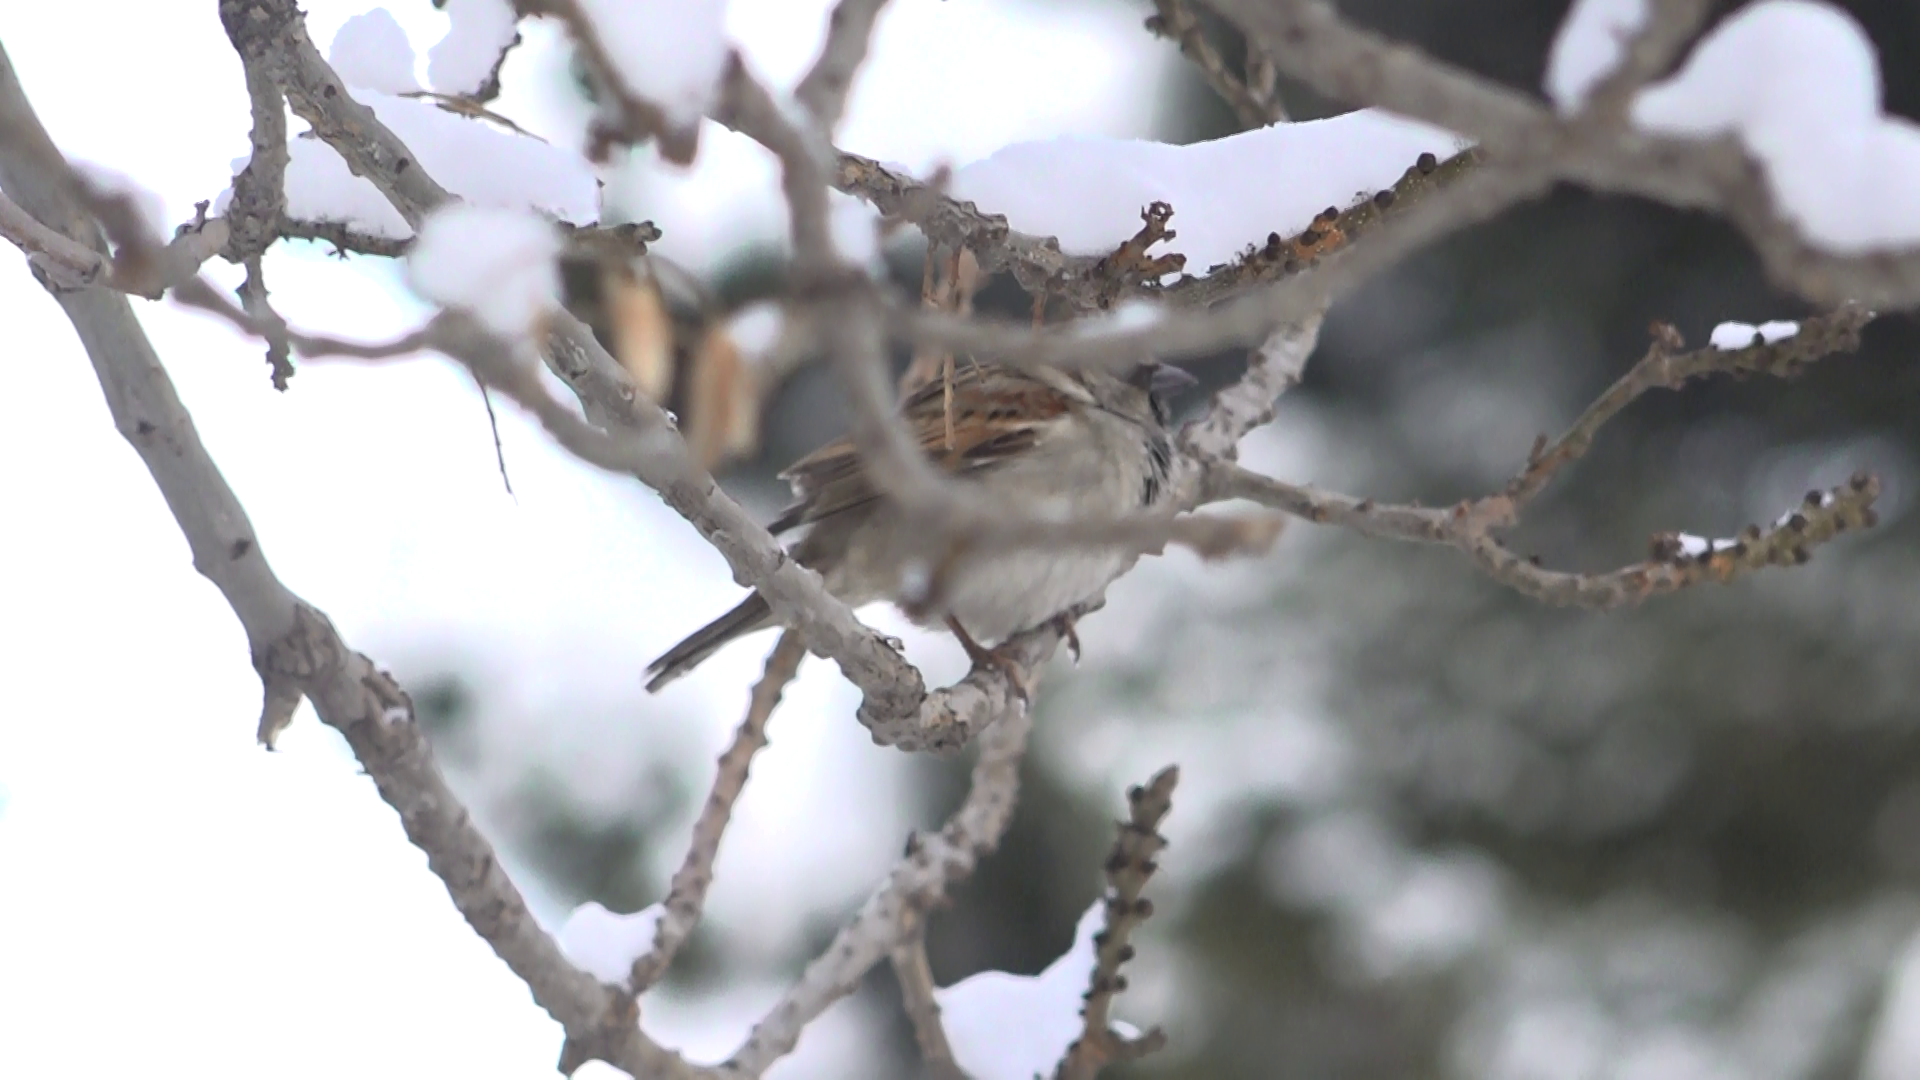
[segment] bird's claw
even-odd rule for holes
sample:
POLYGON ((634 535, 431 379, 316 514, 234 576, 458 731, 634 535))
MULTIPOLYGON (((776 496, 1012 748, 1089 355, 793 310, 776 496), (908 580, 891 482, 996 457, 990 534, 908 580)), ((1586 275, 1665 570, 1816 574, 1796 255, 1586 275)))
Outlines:
POLYGON ((1062 613, 1052 620, 1053 627, 1065 643, 1076 666, 1080 662, 1082 653, 1080 640, 1077 635, 1074 616, 1070 613, 1062 613))

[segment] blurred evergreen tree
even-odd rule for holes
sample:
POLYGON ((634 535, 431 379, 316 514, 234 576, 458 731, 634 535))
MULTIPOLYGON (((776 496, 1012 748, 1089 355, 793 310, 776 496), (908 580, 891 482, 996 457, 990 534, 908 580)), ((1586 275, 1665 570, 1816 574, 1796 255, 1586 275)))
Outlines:
MULTIPOLYGON (((1889 963, 1916 924, 1909 906, 1920 863, 1920 558, 1911 503, 1920 398, 1914 321, 1894 316, 1872 325, 1860 355, 1828 360, 1794 383, 1716 381, 1644 399, 1606 428, 1596 449, 1537 503, 1516 543, 1560 567, 1595 570, 1638 558, 1656 529, 1725 535, 1863 467, 1887 483, 1880 528, 1821 550, 1809 567, 1689 591, 1611 615, 1545 609, 1481 578, 1457 555, 1333 534, 1291 539, 1265 564, 1235 569, 1233 598, 1176 589, 1094 617, 1150 619, 1147 648, 1051 673, 1020 807, 1007 842, 932 922, 929 952, 943 984, 986 967, 1033 973, 1059 953, 1092 896, 1125 777, 1091 786, 1076 738, 1152 741, 1206 787, 1209 746, 1265 754, 1261 727, 1213 719, 1311 711, 1333 731, 1347 764, 1310 796, 1253 781, 1209 812, 1205 873, 1155 879, 1163 912, 1138 947, 1184 1001, 1174 1051, 1128 1070, 1128 1075, 1206 1080, 1638 1077, 1635 1054, 1668 1053, 1666 1077, 1842 1077, 1856 1074, 1889 963), (1241 684, 1202 707, 1183 692, 1202 648, 1241 684)), ((1642 353, 1650 321, 1670 321, 1696 342, 1719 320, 1791 317, 1804 309, 1772 291, 1740 237, 1716 219, 1565 190, 1422 253, 1336 308, 1303 386, 1283 402, 1276 425, 1319 446, 1308 480, 1386 499, 1454 500, 1498 487, 1540 431, 1556 431, 1642 353)), ((636 907, 664 886, 648 860, 695 791, 613 823, 570 803, 558 778, 514 791, 517 839, 561 894, 636 907)), ((1347 0, 1351 17, 1465 67, 1531 92, 1567 4, 1537 0, 1347 0)), ((725 478, 771 501, 774 470, 840 428, 837 393, 813 371, 781 392, 763 453, 725 478)), ((1889 111, 1920 113, 1920 7, 1904 0, 1846 2, 1879 43, 1889 111)), ((1164 138, 1185 142, 1233 131, 1234 119, 1184 68, 1159 103, 1164 138)), ((913 762, 923 800, 902 821, 933 822, 960 798, 966 761, 913 762)), ((452 683, 422 695, 438 740, 474 763, 466 697, 452 683)), ((778 266, 770 252, 746 252, 712 286, 729 303, 772 289, 778 266)), ((1232 377, 1242 358, 1224 355, 1197 364, 1214 385, 1232 377)), ((981 306, 1026 310, 1017 289, 998 281, 981 306)), ((912 1041, 900 1019, 890 1075, 911 1071, 912 1041)), ((866 988, 879 1009, 899 1012, 883 973, 866 988)), ((1293 89, 1296 116, 1324 115, 1331 105, 1293 89)), ((820 945, 844 912, 820 912, 820 945)))

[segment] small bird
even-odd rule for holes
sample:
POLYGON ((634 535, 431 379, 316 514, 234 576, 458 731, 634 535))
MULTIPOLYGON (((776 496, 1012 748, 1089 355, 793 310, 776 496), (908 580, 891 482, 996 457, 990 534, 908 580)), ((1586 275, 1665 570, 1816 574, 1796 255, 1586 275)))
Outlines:
MULTIPOLYGON (((1181 368, 1149 361, 1124 372, 961 363, 952 373, 950 406, 946 380, 936 378, 909 393, 899 408, 915 440, 936 465, 989 498, 1059 517, 1105 517, 1160 505, 1167 496, 1172 453, 1167 398, 1196 380, 1181 368)), ((792 485, 797 499, 767 527, 775 534, 810 526, 790 552, 799 563, 821 574, 829 592, 854 607, 881 600, 895 601, 918 625, 946 625, 976 663, 1000 661, 986 646, 1056 619, 1093 598, 1130 565, 1133 555, 1123 548, 1018 549, 967 560, 944 574, 932 607, 924 601, 930 563, 944 552, 927 550, 928 536, 875 490, 851 441, 842 438, 803 458, 780 475, 792 485)), ((658 658, 649 667, 648 691, 657 691, 735 639, 777 623, 765 599, 756 593, 658 658)))

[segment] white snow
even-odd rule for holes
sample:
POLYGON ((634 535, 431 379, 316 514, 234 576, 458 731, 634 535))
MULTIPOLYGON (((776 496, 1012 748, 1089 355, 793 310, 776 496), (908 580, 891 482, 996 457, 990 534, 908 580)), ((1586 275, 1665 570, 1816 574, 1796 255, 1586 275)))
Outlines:
POLYGON ((752 361, 764 356, 777 345, 786 328, 784 314, 778 303, 763 301, 749 305, 733 315, 728 322, 727 333, 744 360, 752 361))
POLYGON ((732 48, 725 32, 726 0, 580 0, 580 8, 593 26, 619 76, 631 93, 660 107, 670 121, 683 126, 698 124, 712 105, 732 48))
POLYGON ((635 1080, 630 1074, 612 1065, 598 1059, 593 1059, 580 1066, 571 1075, 570 1080, 635 1080))
MULTIPOLYGON (((599 184, 591 165, 576 152, 447 111, 428 101, 400 96, 355 82, 356 76, 392 85, 394 56, 372 65, 368 60, 390 46, 408 48, 404 67, 411 72, 412 54, 403 37, 393 42, 380 27, 391 26, 391 15, 382 20, 368 16, 346 25, 335 39, 330 59, 339 67, 352 95, 365 105, 415 153, 417 163, 456 196, 474 205, 500 209, 533 210, 576 224, 593 224, 599 219, 599 184)), ((298 219, 342 223, 356 230, 393 239, 409 239, 413 231, 370 182, 353 174, 339 155, 318 139, 304 134, 290 141, 286 188, 288 214, 298 219)), ((223 207, 231 193, 223 193, 217 206, 223 207)))
POLYGON ((834 247, 842 260, 875 274, 884 273, 884 263, 881 255, 880 230, 881 221, 877 211, 863 200, 834 191, 830 193, 830 234, 834 247))
POLYGON ((445 94, 464 95, 476 92, 492 71, 500 56, 515 38, 517 18, 509 0, 448 0, 445 10, 450 22, 448 34, 428 51, 428 79, 435 90, 445 94))
POLYGON ((438 210, 425 221, 419 237, 407 255, 408 279, 415 292, 430 301, 471 314, 492 331, 510 339, 532 335, 546 313, 558 306, 559 276, 555 261, 560 249, 560 238, 552 225, 531 213, 457 204, 438 210))
MULTIPOLYGON (((1733 538, 1716 538, 1710 539, 1687 533, 1680 533, 1675 536, 1678 547, 1678 554, 1683 557, 1697 558, 1710 553, 1716 553, 1732 549, 1740 544, 1740 540, 1733 538)), ((1793 514, 1791 510, 1779 520, 1775 525, 1784 525, 1793 514)))
POLYGON ((386 8, 375 8, 346 20, 335 35, 329 50, 329 62, 348 85, 395 95, 421 90, 415 74, 415 55, 405 32, 386 8))
POLYGON ((983 211, 1005 215, 1016 230, 1057 237, 1067 253, 1104 254, 1140 231, 1142 209, 1157 200, 1171 204, 1176 237, 1153 250, 1185 254, 1188 274, 1204 274, 1211 265, 1226 263, 1273 232, 1287 237, 1303 230, 1327 207, 1343 208, 1396 182, 1423 152, 1445 159, 1469 144, 1459 135, 1371 108, 1316 121, 1282 123, 1212 141, 1182 146, 1143 140, 1074 136, 1014 144, 954 171, 949 190, 954 197, 975 202, 983 211))
POLYGON ((1774 320, 1756 325, 1729 321, 1716 325, 1710 335, 1710 345, 1718 350, 1733 351, 1748 348, 1756 343, 1756 339, 1763 344, 1772 344, 1795 336, 1800 330, 1798 321, 1784 320, 1774 320))
POLYGON ((574 964, 603 982, 614 984, 624 983, 629 976, 634 962, 652 948, 657 925, 664 909, 657 903, 632 914, 614 913, 597 902, 590 901, 574 909, 558 932, 557 941, 562 951, 574 964))
POLYGON ((1736 134, 1762 166, 1784 216, 1795 222, 1809 240, 1836 252, 1850 254, 1920 243, 1920 127, 1882 112, 1880 73, 1874 47, 1859 23, 1838 8, 1811 0, 1764 0, 1740 10, 1714 28, 1672 80, 1643 92, 1632 109, 1635 122, 1649 131, 1696 138, 1736 134))
MULTIPOLYGON (((599 185, 590 165, 580 154, 443 110, 429 102, 354 88, 353 96, 368 106, 416 154, 419 164, 452 193, 473 204, 496 208, 533 209, 576 224, 592 224, 599 219, 599 185)), ((318 139, 298 138, 292 142, 287 178, 288 212, 298 218, 341 222, 384 236, 403 240, 412 232, 369 181, 352 175, 338 155, 318 139)))
MULTIPOLYGON (((974 1080, 1032 1080, 1036 1076, 1049 1076, 1082 1029, 1081 1006, 1097 959, 1092 937, 1104 926, 1104 899, 1095 901, 1077 924, 1074 940, 1067 952, 1036 976, 1019 976, 997 971, 982 972, 934 993, 957 1064, 974 1080)), ((1133 1028, 1117 1022, 1113 1026, 1128 1038, 1137 1034, 1133 1028)))
POLYGON ((1110 311, 1086 317, 1072 324, 1073 331, 1078 334, 1093 336, 1105 334, 1118 334, 1149 327, 1159 322, 1164 312, 1160 304, 1141 298, 1131 298, 1121 303, 1110 311))
MULTIPOLYGON (((1796 515, 1801 514, 1809 505, 1804 503, 1780 514, 1775 520, 1772 527, 1776 529, 1787 526, 1796 515)), ((1824 508, 1830 506, 1834 500, 1832 492, 1820 492, 1817 502, 1812 504, 1814 508, 1824 508)), ((1730 545, 1731 541, 1725 542, 1730 545)))
POLYGON ((1553 44, 1543 82, 1544 88, 1563 113, 1579 112, 1591 90, 1621 63, 1625 44, 1637 33, 1647 14, 1647 0, 1578 0, 1565 18, 1553 44))

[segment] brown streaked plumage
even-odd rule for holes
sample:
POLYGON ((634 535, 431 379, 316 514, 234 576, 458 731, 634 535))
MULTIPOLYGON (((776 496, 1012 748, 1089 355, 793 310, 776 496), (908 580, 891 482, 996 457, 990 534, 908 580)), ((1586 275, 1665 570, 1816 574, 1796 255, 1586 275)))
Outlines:
MULTIPOLYGON (((900 410, 918 444, 945 472, 1026 509, 1074 517, 1113 515, 1156 504, 1164 497, 1171 458, 1164 394, 1191 379, 1177 369, 1143 363, 1125 378, 1104 372, 960 364, 952 380, 952 442, 949 446, 945 387, 939 379, 907 395, 900 410)), ((792 484, 797 500, 768 526, 776 534, 807 525, 808 531, 791 550, 796 561, 822 574, 829 591, 853 606, 902 598, 938 552, 925 550, 926 538, 874 489, 851 442, 843 438, 809 455, 781 473, 792 484)), ((944 577, 936 608, 915 607, 909 615, 924 626, 958 623, 970 652, 1036 626, 1094 597, 1132 561, 1121 549, 1077 548, 1066 550, 1020 549, 966 562, 944 577)), ((655 692, 737 638, 775 624, 766 601, 756 593, 649 665, 649 690, 655 692)))

